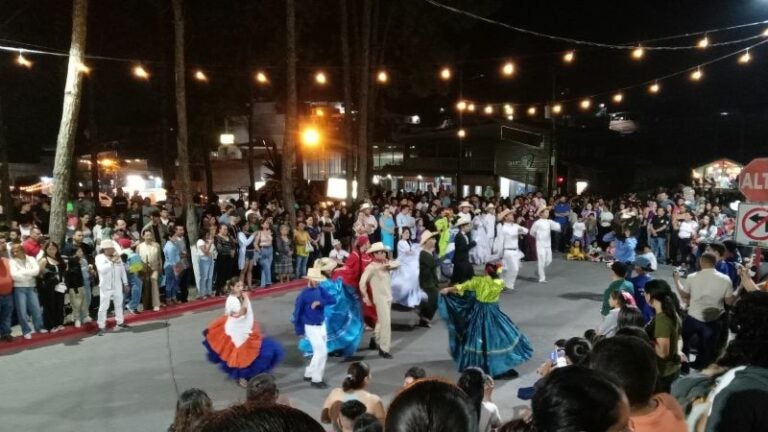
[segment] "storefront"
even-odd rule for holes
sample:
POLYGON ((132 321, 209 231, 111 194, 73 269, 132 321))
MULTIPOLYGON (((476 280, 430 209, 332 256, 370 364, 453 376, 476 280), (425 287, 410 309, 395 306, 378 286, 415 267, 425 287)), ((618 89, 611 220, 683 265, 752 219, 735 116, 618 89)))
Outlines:
POLYGON ((738 189, 737 179, 744 166, 732 160, 723 158, 698 167, 692 170, 692 181, 695 186, 710 189, 738 189))

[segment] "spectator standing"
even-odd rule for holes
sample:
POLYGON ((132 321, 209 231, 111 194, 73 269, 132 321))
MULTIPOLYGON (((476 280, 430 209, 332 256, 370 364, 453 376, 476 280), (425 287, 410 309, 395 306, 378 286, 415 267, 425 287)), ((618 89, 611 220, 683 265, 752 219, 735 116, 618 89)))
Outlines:
POLYGON ((28 320, 31 315, 34 331, 41 333, 49 333, 43 322, 41 309, 36 291, 36 278, 40 271, 40 267, 33 257, 27 256, 21 244, 13 244, 11 251, 12 257, 10 260, 11 275, 13 282, 14 305, 16 310, 18 320, 22 330, 22 334, 25 339, 31 339, 33 330, 29 325, 28 320))
POLYGON ((293 256, 294 252, 293 243, 288 225, 282 224, 279 229, 279 234, 276 239, 275 244, 275 252, 274 256, 275 260, 275 272, 280 283, 288 282, 292 278, 294 273, 293 262, 293 256))
MULTIPOLYGON (((14 341, 11 335, 11 316, 14 310, 13 281, 11 274, 10 261, 8 257, 4 256, 0 258, 0 340, 10 342, 14 341)), ((0 244, 4 252, 5 248, 3 240, 0 244)))
POLYGON ((61 256, 58 245, 54 242, 50 241, 44 246, 44 256, 39 260, 41 282, 39 294, 43 309, 43 317, 44 325, 50 332, 54 333, 63 329, 64 313, 64 301, 67 288, 65 281, 66 271, 66 265, 61 256))
POLYGON ((196 245, 198 250, 198 267, 200 276, 198 290, 198 299, 206 299, 212 295, 213 271, 216 251, 213 239, 215 235, 209 231, 204 234, 204 237, 198 240, 196 245))
POLYGON ((214 244, 217 254, 214 269, 215 274, 214 279, 215 294, 220 295, 224 294, 223 288, 226 284, 235 274, 235 256, 237 249, 237 243, 230 234, 230 230, 227 224, 221 224, 218 228, 218 233, 215 237, 214 244))
POLYGON ((186 231, 183 224, 179 224, 174 226, 175 235, 171 239, 179 252, 181 268, 179 274, 177 275, 178 283, 178 300, 184 303, 188 301, 188 289, 190 282, 192 272, 191 263, 189 257, 189 250, 186 238, 186 231))
POLYGON ((159 279, 162 268, 162 254, 159 244, 154 240, 154 236, 151 229, 145 229, 142 234, 142 242, 136 247, 136 251, 144 265, 143 268, 143 285, 149 287, 148 295, 144 295, 144 310, 149 310, 150 306, 153 311, 159 311, 160 307, 159 288, 159 279))
POLYGON ((342 248, 342 243, 338 239, 334 239, 332 244, 334 248, 330 252, 328 256, 335 261, 336 261, 339 266, 343 265, 349 256, 349 252, 342 248))
POLYGON ((298 221, 296 230, 294 233, 294 239, 296 260, 295 269, 295 276, 297 279, 302 278, 307 274, 307 265, 310 253, 315 250, 310 241, 310 236, 306 229, 306 223, 303 221, 298 221))
POLYGON ((569 230, 569 217, 571 210, 571 206, 567 200, 567 196, 563 195, 559 199, 553 210, 554 214, 554 219, 561 227, 560 234, 555 234, 554 238, 555 240, 555 245, 560 252, 565 252, 566 240, 569 230))
POLYGON ((114 302, 115 317, 118 328, 129 328, 124 322, 123 311, 123 293, 129 289, 125 267, 120 257, 116 252, 115 244, 110 240, 101 241, 102 253, 96 256, 95 260, 100 282, 100 303, 98 313, 98 324, 99 330, 98 335, 103 337, 106 326, 107 311, 110 305, 110 301, 114 302))
POLYGON ((173 236, 168 239, 163 248, 163 253, 165 258, 164 262, 166 303, 170 305, 178 302, 177 298, 179 287, 179 282, 180 276, 183 270, 183 264, 181 261, 181 252, 178 248, 177 244, 174 240, 177 232, 175 230, 173 236))
POLYGON ((24 250, 27 255, 36 259, 41 258, 43 251, 41 242, 42 236, 42 232, 37 228, 32 228, 27 239, 23 241, 23 246, 24 250))
POLYGON ((256 258, 257 251, 254 242, 256 238, 256 231, 252 230, 256 227, 249 224, 245 224, 237 235, 239 256, 238 254, 238 268, 240 269, 239 280, 244 282, 246 291, 252 288, 252 275, 254 259, 256 258))
POLYGON ((648 231, 651 248, 659 263, 666 263, 666 243, 670 228, 670 219, 666 213, 666 209, 662 207, 658 207, 648 226, 648 231))
POLYGON ((391 212, 391 208, 389 206, 385 206, 379 220, 379 225, 381 229, 381 240, 385 247, 390 251, 394 251, 395 247, 395 237, 397 226, 391 212))
POLYGON ((273 231, 271 225, 270 219, 264 219, 261 223, 261 228, 257 235, 255 242, 260 252, 258 262, 261 270, 260 281, 260 287, 263 288, 271 285, 273 280, 272 273, 272 265, 274 257, 273 240, 273 231))
POLYGON ((72 309, 72 317, 75 327, 79 328, 84 320, 89 317, 89 303, 85 300, 84 273, 90 277, 87 259, 86 261, 82 247, 76 247, 73 253, 66 259, 67 265, 65 280, 72 309))

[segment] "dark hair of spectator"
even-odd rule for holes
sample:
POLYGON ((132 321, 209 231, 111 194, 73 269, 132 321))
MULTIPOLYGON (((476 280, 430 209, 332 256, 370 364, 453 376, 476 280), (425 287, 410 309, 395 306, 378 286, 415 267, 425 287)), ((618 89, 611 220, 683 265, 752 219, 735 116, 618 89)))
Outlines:
POLYGON ((662 312, 675 322, 679 324, 682 314, 682 309, 679 303, 678 297, 673 293, 670 286, 666 281, 659 279, 653 279, 646 284, 645 288, 646 292, 652 300, 656 300, 660 302, 662 308, 662 312))
POLYGON ((405 372, 405 378, 409 377, 414 379, 415 380, 424 379, 427 375, 425 369, 422 368, 417 366, 414 366, 410 368, 405 372))
POLYGON ((640 407, 646 405, 654 393, 658 373, 656 365, 656 354, 647 342, 632 336, 618 336, 606 339, 595 345, 590 356, 589 364, 591 368, 605 373, 622 387, 628 398, 630 405, 640 407))
POLYGON ((348 400, 341 404, 339 413, 346 418, 353 422, 361 415, 365 413, 367 408, 363 403, 357 400, 348 400))
POLYGON ((587 358, 591 349, 591 344, 585 338, 575 337, 567 341, 564 348, 566 355, 573 365, 581 365, 587 358))
POLYGON ((353 432, 383 432, 383 426, 379 420, 373 415, 368 413, 361 414, 363 415, 358 416, 353 425, 353 432))
POLYGON ((615 336, 631 336, 636 337, 642 340, 651 346, 652 346, 652 342, 644 328, 640 326, 628 326, 624 327, 621 327, 616 330, 615 336))
POLYGON ((768 368, 768 293, 759 291, 744 294, 734 307, 729 329, 736 335, 728 345, 724 355, 717 363, 721 365, 731 367, 748 365, 757 367, 768 368))
POLYGON ((205 417, 198 428, 192 430, 196 432, 294 432, 298 431, 307 432, 324 432, 323 427, 309 415, 297 409, 282 405, 258 406, 245 404, 233 406, 226 409, 214 412, 205 417))
POLYGON ((485 373, 480 368, 474 367, 469 367, 463 371, 456 385, 467 394, 472 402, 478 417, 478 423, 481 410, 481 407, 484 395, 485 381, 485 373))
POLYGON ((400 392, 390 405, 386 418, 384 430, 388 432, 430 432, 434 431, 457 432, 476 432, 478 428, 478 419, 469 397, 456 386, 443 381, 433 379, 419 380, 400 392))
POLYGON ((171 432, 186 432, 192 430, 193 427, 198 424, 201 419, 212 411, 212 401, 205 391, 197 388, 192 388, 181 393, 177 402, 174 421, 169 430, 171 432))
POLYGON ((720 258, 724 256, 726 252, 726 248, 724 244, 719 242, 714 242, 709 244, 709 248, 715 251, 719 254, 720 258))
POLYGON ((631 326, 642 327, 645 323, 645 319, 642 313, 638 308, 631 306, 623 306, 619 311, 617 318, 617 327, 620 328, 631 326))
POLYGON ((626 275, 627 271, 627 265, 624 263, 619 261, 615 261, 610 267, 612 271, 616 276, 620 276, 623 277, 626 275))
POLYGON ((263 373, 255 376, 248 381, 246 392, 247 403, 261 405, 268 405, 276 403, 279 396, 279 391, 274 376, 268 373, 263 373))
POLYGON ((347 369, 347 374, 342 384, 342 389, 347 392, 363 388, 366 379, 370 374, 370 367, 364 362, 352 362, 347 369))

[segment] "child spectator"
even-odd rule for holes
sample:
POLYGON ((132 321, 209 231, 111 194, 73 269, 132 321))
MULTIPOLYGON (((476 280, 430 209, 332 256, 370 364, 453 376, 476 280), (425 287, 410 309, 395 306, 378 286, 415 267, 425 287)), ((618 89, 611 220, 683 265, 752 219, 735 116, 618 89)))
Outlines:
POLYGON ((567 255, 567 260, 577 260, 581 261, 586 260, 586 255, 581 245, 582 240, 576 239, 574 238, 573 243, 567 255))

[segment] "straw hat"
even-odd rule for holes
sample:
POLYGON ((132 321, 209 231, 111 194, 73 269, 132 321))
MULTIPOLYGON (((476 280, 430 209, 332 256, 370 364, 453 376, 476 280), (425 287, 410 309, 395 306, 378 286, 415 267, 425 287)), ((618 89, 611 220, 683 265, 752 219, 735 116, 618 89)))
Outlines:
POLYGON ((470 220, 466 218, 460 218, 456 223, 454 226, 454 228, 459 228, 465 225, 471 224, 471 220, 470 220))
POLYGON ((546 210, 549 211, 551 207, 545 206, 540 208, 537 211, 537 215, 541 215, 542 212, 546 210))
POLYGON ((434 238, 439 236, 438 232, 433 233, 428 230, 426 230, 421 234, 420 245, 422 245, 423 246, 430 238, 434 238))
POLYGON ((485 208, 485 210, 494 209, 495 209, 495 205, 492 203, 488 203, 485 208))
POLYGON ((316 268, 310 268, 307 273, 306 279, 316 282, 322 282, 326 280, 326 277, 322 274, 320 269, 316 268))
POLYGON ((334 239, 332 242, 332 246, 334 247, 341 244, 341 243, 338 239, 334 239))
POLYGON ((107 249, 116 249, 114 242, 112 240, 104 239, 106 240, 102 240, 99 244, 102 250, 107 249))
POLYGON ((368 254, 372 254, 378 252, 387 251, 387 249, 382 242, 377 242, 372 245, 367 251, 368 254))
POLYGON ((505 217, 511 213, 512 213, 512 210, 510 209, 506 209, 498 214, 497 217, 501 220, 503 221, 505 217))
POLYGON ((361 205, 359 210, 363 210, 370 209, 372 208, 371 204, 370 204, 366 202, 361 205))
POLYGON ((465 207, 474 208, 474 206, 467 201, 463 201, 459 204, 458 208, 460 209, 465 207))
POLYGON ((333 269, 337 267, 337 262, 329 258, 323 258, 316 260, 314 264, 314 268, 318 269, 322 272, 329 272, 333 270, 333 269))

